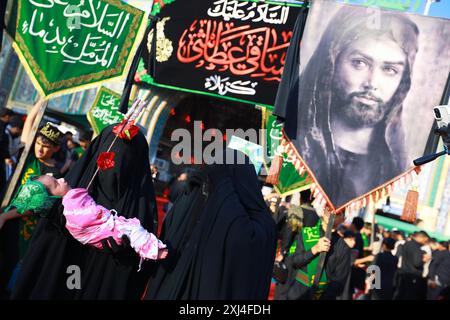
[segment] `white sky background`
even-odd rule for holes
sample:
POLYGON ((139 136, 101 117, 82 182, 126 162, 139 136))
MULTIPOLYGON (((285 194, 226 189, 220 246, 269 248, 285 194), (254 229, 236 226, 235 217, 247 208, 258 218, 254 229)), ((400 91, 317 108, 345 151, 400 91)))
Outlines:
POLYGON ((153 0, 121 0, 121 1, 129 4, 135 7, 144 11, 149 12, 151 11, 152 3, 153 5, 153 0))

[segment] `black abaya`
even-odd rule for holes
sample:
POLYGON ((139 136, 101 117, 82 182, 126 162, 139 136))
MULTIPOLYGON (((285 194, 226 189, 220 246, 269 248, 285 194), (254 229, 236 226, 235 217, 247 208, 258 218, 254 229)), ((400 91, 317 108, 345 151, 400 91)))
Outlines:
MULTIPOLYGON (((131 247, 121 246, 117 253, 110 250, 100 250, 76 242, 64 227, 65 223, 60 202, 55 204, 47 216, 41 219, 37 227, 13 292, 12 299, 140 299, 147 281, 149 262, 138 274, 139 257, 131 247), (81 270, 81 289, 68 290, 66 283, 68 277, 67 268, 71 265, 78 265, 81 270)), ((115 155, 115 165, 112 169, 99 172, 89 190, 93 198, 98 204, 110 209, 115 209, 119 214, 128 218, 137 217, 144 228, 151 232, 157 228, 154 221, 157 217, 156 204, 148 158, 148 146, 143 134, 139 133, 132 141, 117 140, 111 150, 115 155)), ((66 180, 73 187, 87 187, 96 169, 96 161, 100 153, 106 152, 114 137, 112 130, 113 126, 109 126, 93 141, 81 159, 79 159, 67 175, 66 180)))
POLYGON ((247 164, 237 165, 214 165, 204 168, 203 173, 195 175, 188 180, 189 189, 177 199, 164 222, 162 236, 162 240, 170 244, 169 259, 160 263, 154 275, 149 282, 146 299, 266 299, 268 295, 276 247, 276 229, 275 224, 263 199, 254 168, 247 160, 247 164))

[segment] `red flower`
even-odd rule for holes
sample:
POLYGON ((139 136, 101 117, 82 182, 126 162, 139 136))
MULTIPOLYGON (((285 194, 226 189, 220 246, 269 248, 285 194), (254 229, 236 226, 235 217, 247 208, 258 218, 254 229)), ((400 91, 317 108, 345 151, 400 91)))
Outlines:
POLYGON ((115 153, 113 152, 101 152, 97 160, 97 165, 100 170, 107 170, 113 168, 115 165, 114 159, 115 155, 115 153))
POLYGON ((114 133, 119 136, 119 138, 123 139, 132 140, 136 135, 139 131, 139 129, 136 125, 135 126, 133 121, 126 122, 125 118, 120 124, 116 125, 113 129, 113 133, 114 133))
POLYGON ((141 79, 139 74, 137 72, 134 77, 134 81, 137 82, 141 82, 141 79))

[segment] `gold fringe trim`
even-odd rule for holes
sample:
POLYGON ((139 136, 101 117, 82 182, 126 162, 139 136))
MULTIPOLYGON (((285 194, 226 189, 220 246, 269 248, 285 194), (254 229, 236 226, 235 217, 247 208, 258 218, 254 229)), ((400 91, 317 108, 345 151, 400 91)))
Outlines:
POLYGON ((335 208, 323 190, 318 183, 314 175, 305 163, 293 145, 285 135, 283 134, 281 145, 283 146, 283 150, 294 158, 293 164, 298 173, 302 175, 306 171, 313 181, 310 188, 313 199, 312 205, 320 217, 326 210, 335 214, 343 212, 347 214, 353 214, 361 209, 378 201, 390 195, 396 189, 410 185, 420 172, 421 168, 419 167, 412 167, 402 174, 385 183, 363 195, 354 199, 339 207, 335 208))

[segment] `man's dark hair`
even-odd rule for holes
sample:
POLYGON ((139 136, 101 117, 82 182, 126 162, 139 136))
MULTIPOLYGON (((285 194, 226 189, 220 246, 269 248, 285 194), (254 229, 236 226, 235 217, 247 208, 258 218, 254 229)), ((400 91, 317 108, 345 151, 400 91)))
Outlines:
POLYGON ((312 200, 311 197, 311 191, 308 189, 301 192, 300 193, 300 198, 301 204, 311 204, 312 200))
POLYGON ((353 221, 352 222, 352 223, 359 232, 364 226, 364 220, 362 218, 358 217, 354 217, 353 221))
POLYGON ((14 114, 14 112, 10 109, 3 107, 1 107, 0 110, 0 117, 9 116, 13 116, 14 114))
POLYGON ((438 243, 445 248, 446 248, 447 251, 449 248, 449 242, 447 241, 442 241, 438 243))
POLYGON ((341 233, 343 234, 348 230, 346 226, 342 224, 338 226, 336 230, 336 231, 341 233))
POLYGON ((93 134, 93 132, 88 130, 83 130, 85 131, 81 131, 79 135, 79 140, 82 141, 90 142, 92 138, 93 134))
POLYGON ((24 124, 22 120, 21 116, 15 115, 13 116, 12 116, 10 121, 9 124, 13 129, 14 127, 22 129, 24 124))
POLYGON ((347 238, 355 238, 355 236, 356 236, 354 232, 350 230, 346 230, 344 233, 343 237, 344 239, 347 238))
POLYGON ((420 230, 422 231, 419 231, 415 232, 414 236, 422 236, 427 238, 431 238, 430 237, 427 232, 420 230))
POLYGON ((390 251, 394 249, 395 247, 395 245, 396 241, 394 239, 390 238, 385 238, 382 243, 384 246, 385 244, 386 249, 388 249, 390 251))

